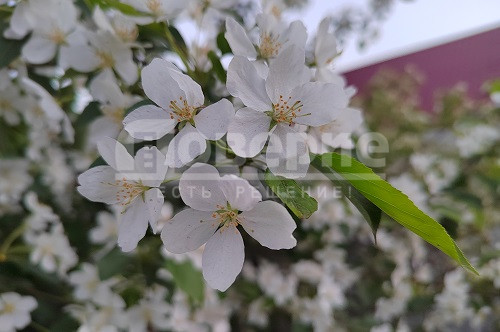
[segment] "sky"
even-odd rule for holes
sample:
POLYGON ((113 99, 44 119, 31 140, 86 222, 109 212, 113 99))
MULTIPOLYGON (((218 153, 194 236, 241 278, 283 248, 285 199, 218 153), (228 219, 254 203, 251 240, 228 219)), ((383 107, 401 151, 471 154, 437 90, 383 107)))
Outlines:
MULTIPOLYGON (((360 67, 396 56, 409 53, 496 27, 500 27, 500 0, 415 0, 407 2, 397 0, 388 17, 382 24, 379 38, 364 50, 357 49, 354 41, 344 47, 343 53, 337 60, 337 69, 341 72, 360 67)), ((310 4, 299 13, 293 13, 289 14, 289 19, 302 19, 310 34, 314 34, 318 24, 324 16, 337 12, 346 6, 353 5, 368 6, 368 0, 310 0, 310 4)))

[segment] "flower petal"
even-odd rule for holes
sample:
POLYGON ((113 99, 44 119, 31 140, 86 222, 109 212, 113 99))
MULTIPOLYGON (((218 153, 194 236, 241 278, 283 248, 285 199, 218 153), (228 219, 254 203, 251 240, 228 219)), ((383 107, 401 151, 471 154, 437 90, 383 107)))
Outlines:
POLYGON ((239 110, 230 124, 228 128, 227 140, 228 144, 235 153, 238 156, 247 158, 256 156, 263 148, 268 138, 269 128, 271 122, 271 118, 262 112, 259 112, 247 107, 239 110))
POLYGON ((178 168, 187 164, 206 151, 206 139, 200 134, 198 130, 189 123, 187 123, 174 138, 170 141, 166 155, 166 164, 171 167, 178 168))
POLYGON ((296 46, 292 45, 282 51, 271 63, 269 67, 269 72, 265 86, 267 93, 273 103, 277 103, 281 96, 287 96, 294 88, 303 84, 309 81, 309 71, 305 65, 305 55, 304 50, 296 46))
POLYGON ((243 103, 247 106, 263 112, 271 110, 272 107, 271 102, 266 92, 264 79, 258 74, 256 69, 248 59, 240 56, 235 56, 229 64, 227 76, 227 88, 230 94, 241 99, 243 103))
POLYGON ((212 211, 200 211, 188 208, 178 213, 164 225, 161 234, 161 238, 166 249, 173 253, 179 254, 195 250, 207 242, 209 238, 213 235, 219 225, 212 216, 212 211))
POLYGON ((181 97, 186 98, 185 92, 181 89, 176 81, 172 76, 173 72, 171 63, 163 59, 155 58, 151 63, 142 69, 141 78, 142 76, 142 84, 145 94, 154 102, 165 110, 169 110, 169 106, 171 101, 177 100, 181 97))
POLYGON ((151 105, 145 105, 136 109, 126 116, 123 121, 124 129, 134 138, 145 140, 155 140, 162 137, 174 129, 177 123, 175 120, 170 118, 170 113, 158 107, 151 105))
POLYGON ((197 107, 204 105, 204 96, 200 85, 194 81, 191 77, 183 73, 178 69, 174 67, 174 68, 171 67, 170 73, 171 77, 175 80, 180 88, 185 94, 187 101, 190 106, 197 107))
POLYGON ((91 201, 112 204, 118 203, 116 196, 120 188, 110 184, 115 182, 117 173, 111 166, 98 166, 90 169, 81 174, 78 179, 80 186, 76 187, 79 193, 91 201))
POLYGON ((149 214, 148 220, 152 230, 155 232, 158 220, 160 219, 161 211, 164 201, 164 197, 160 189, 156 188, 153 188, 146 191, 144 198, 149 214))
POLYGON ((226 199, 230 203, 231 207, 236 209, 240 211, 247 211, 252 209, 256 204, 262 200, 262 196, 259 191, 255 188, 246 180, 235 175, 225 175, 221 178, 220 185, 221 189, 225 195, 226 199))
POLYGON ((332 121, 337 113, 338 114, 346 109, 349 101, 349 99, 342 86, 331 83, 313 82, 309 82, 294 89, 291 93, 292 100, 300 100, 302 105, 303 105, 300 114, 303 116, 298 116, 295 120, 296 123, 312 126, 318 126, 326 124, 332 121))
POLYGON ((165 178, 168 168, 165 155, 154 146, 152 147, 144 147, 138 150, 134 158, 135 170, 137 174, 136 180, 140 180, 144 185, 152 187, 159 187, 165 178))
POLYGON ((218 230, 208 241, 203 252, 202 263, 203 276, 210 287, 223 291, 227 290, 231 286, 242 269, 244 261, 244 246, 242 237, 238 230, 233 226, 218 230))
POLYGON ((237 22, 231 17, 226 18, 226 30, 225 37, 229 44, 234 55, 244 56, 250 58, 257 58, 257 53, 255 47, 248 37, 248 36, 244 28, 237 22))
POLYGON ((329 31, 333 19, 330 17, 325 17, 321 22, 318 28, 316 39, 314 52, 315 56, 316 63, 318 67, 326 66, 331 63, 334 58, 338 55, 337 45, 337 41, 335 35, 333 31, 329 31))
POLYGON ((183 173, 179 182, 179 189, 181 197, 185 204, 196 210, 205 211, 214 211, 218 209, 216 205, 226 205, 227 201, 220 187, 220 175, 216 168, 210 165, 201 163, 196 163, 183 173))
POLYGON ((114 66, 115 69, 118 74, 127 85, 131 85, 135 83, 137 80, 139 75, 138 74, 138 70, 137 66, 134 62, 131 57, 130 58, 120 61, 116 61, 115 65, 114 66))
POLYGON ((65 46, 61 47, 60 53, 60 58, 64 59, 65 65, 68 65, 77 71, 87 73, 96 70, 100 64, 100 60, 95 53, 94 49, 87 45, 73 45, 69 46, 65 46))
POLYGON ((99 152, 108 165, 112 167, 118 171, 134 171, 134 158, 131 156, 123 145, 114 139, 109 137, 105 137, 97 143, 97 147, 99 152))
POLYGON ((296 223, 285 208, 277 202, 269 201, 258 202, 252 210, 244 212, 240 214, 241 224, 247 233, 259 242, 263 246, 276 250, 293 248, 298 243, 292 234, 296 227, 296 223))
POLYGON ((226 99, 222 99, 216 103, 209 106, 200 111, 194 118, 196 128, 207 140, 218 140, 226 134, 230 123, 234 117, 235 113, 232 103, 226 99))
POLYGON ((300 178, 305 176, 309 167, 310 159, 307 148, 307 145, 304 136, 288 125, 278 124, 275 130, 271 133, 269 142, 266 153, 266 163, 273 174, 283 176, 289 178, 300 178))
POLYGON ((42 64, 47 62, 54 58, 57 50, 56 44, 45 38, 36 35, 32 35, 32 37, 28 41, 22 48, 22 57, 28 62, 34 64, 42 64))
POLYGON ((148 210, 146 205, 142 198, 143 197, 137 197, 129 206, 125 212, 121 215, 121 219, 118 226, 118 244, 122 250, 122 251, 127 252, 131 251, 136 248, 138 243, 145 235, 148 225, 148 210))

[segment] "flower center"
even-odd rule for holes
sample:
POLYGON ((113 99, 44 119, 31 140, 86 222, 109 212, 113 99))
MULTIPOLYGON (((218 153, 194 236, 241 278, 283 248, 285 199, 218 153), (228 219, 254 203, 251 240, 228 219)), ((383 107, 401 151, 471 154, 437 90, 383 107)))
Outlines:
POLYGON ((138 29, 134 27, 133 28, 129 28, 123 27, 121 28, 116 28, 115 31, 118 36, 124 41, 127 42, 131 42, 135 41, 138 35, 138 29))
POLYGON ((16 308, 14 304, 10 303, 5 303, 3 311, 3 313, 9 314, 14 312, 16 308))
POLYGON ((114 63, 114 60, 112 55, 106 52, 101 51, 97 51, 96 54, 97 56, 100 60, 100 67, 103 68, 108 68, 113 67, 114 63))
POLYGON ((110 119, 115 123, 121 125, 121 124, 123 120, 123 115, 124 111, 122 108, 118 107, 113 107, 109 105, 106 105, 102 107, 102 112, 104 115, 110 119))
POLYGON ((134 181, 127 180, 126 178, 121 178, 123 179, 118 179, 113 182, 100 182, 106 184, 113 186, 120 187, 116 195, 116 200, 120 205, 125 207, 131 203, 136 197, 144 192, 148 188, 141 183, 134 181))
POLYGON ((281 44, 278 40, 279 36, 274 36, 270 33, 266 32, 262 32, 261 34, 259 50, 262 57, 267 58, 273 57, 277 56, 280 49, 282 45, 281 44))
POLYGON ((149 10, 156 16, 161 16, 163 13, 162 6, 159 0, 148 0, 146 5, 149 10))
POLYGON ((51 32, 48 38, 56 44, 61 45, 59 44, 64 44, 65 42, 66 37, 63 31, 62 31, 58 28, 54 28, 51 32))
POLYGON ((192 106, 189 105, 187 101, 184 97, 180 96, 179 98, 179 102, 176 100, 170 101, 169 106, 171 110, 170 117, 172 119, 176 119, 177 121, 178 122, 187 121, 191 120, 195 112, 196 108, 192 106))
POLYGON ((216 219, 216 223, 217 223, 221 226, 220 230, 223 231, 231 226, 236 227, 239 223, 240 225, 242 220, 239 217, 238 210, 232 209, 229 205, 227 206, 217 205, 218 210, 213 213, 212 217, 216 219))
POLYGON ((282 18, 281 17, 281 10, 277 5, 273 5, 271 9, 271 14, 275 16, 278 19, 282 18))
POLYGON ((12 105, 10 101, 2 99, 0 99, 0 110, 8 110, 12 108, 12 105))
POLYGON ((280 123, 287 123, 292 126, 296 117, 310 115, 308 114, 298 114, 302 111, 303 103, 299 100, 292 103, 291 98, 292 97, 288 97, 288 99, 284 99, 282 95, 280 95, 279 101, 273 105, 272 117, 275 122, 280 123))

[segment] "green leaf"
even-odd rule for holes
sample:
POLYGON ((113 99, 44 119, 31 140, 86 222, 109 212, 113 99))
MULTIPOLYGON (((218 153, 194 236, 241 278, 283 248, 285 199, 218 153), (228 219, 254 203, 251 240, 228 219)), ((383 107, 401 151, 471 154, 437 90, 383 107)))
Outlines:
POLYGON ((195 268, 191 262, 187 260, 183 262, 175 262, 169 259, 166 263, 166 267, 168 271, 172 274, 174 282, 181 290, 185 292, 188 297, 195 303, 199 304, 203 302, 204 296, 204 280, 201 271, 195 268))
POLYGON ((227 41, 223 32, 222 32, 220 33, 219 33, 216 39, 217 46, 223 55, 232 52, 229 44, 227 41))
POLYGON ((126 266, 131 262, 131 256, 122 253, 120 249, 115 248, 97 262, 98 272, 99 270, 99 275, 102 280, 105 280, 115 275, 120 274, 124 271, 126 266))
POLYGON ((318 204, 316 200, 310 196, 293 180, 272 174, 268 169, 265 174, 265 182, 287 207, 299 218, 309 218, 318 208, 318 204))
POLYGON ((414 203, 404 194, 382 179, 369 168, 358 161, 346 155, 342 155, 337 153, 327 153, 322 155, 314 156, 314 165, 320 164, 325 166, 331 168, 340 175, 354 187, 370 201, 377 206, 390 217, 419 236, 426 241, 442 251, 464 267, 477 274, 477 272, 464 255, 453 240, 439 223, 416 207, 414 203))
POLYGON ((78 117, 75 123, 76 128, 77 127, 85 127, 87 126, 96 119, 100 116, 102 116, 102 114, 100 108, 99 103, 95 101, 93 101, 89 103, 78 117))
POLYGON ((131 6, 121 2, 118 0, 90 0, 91 4, 97 5, 104 9, 108 9, 111 8, 116 9, 124 14, 128 15, 137 16, 144 15, 131 6))
POLYGON ((353 186, 348 182, 345 181, 340 174, 339 174, 330 167, 323 165, 320 157, 311 157, 311 163, 316 169, 320 171, 336 186, 341 190, 345 197, 347 197, 351 202, 359 211, 371 227, 375 239, 376 241, 376 232, 380 223, 382 211, 353 186))
MULTIPOLYGON (((20 55, 23 44, 23 40, 14 40, 6 39, 0 34, 0 68, 3 68, 7 66, 20 55)), ((2 24, 0 27, 1 31, 5 31, 6 25, 2 24)))
POLYGON ((212 64, 212 70, 216 73, 217 77, 221 82, 226 83, 227 75, 227 74, 221 63, 219 58, 215 52, 214 51, 210 51, 207 56, 210 60, 212 64))

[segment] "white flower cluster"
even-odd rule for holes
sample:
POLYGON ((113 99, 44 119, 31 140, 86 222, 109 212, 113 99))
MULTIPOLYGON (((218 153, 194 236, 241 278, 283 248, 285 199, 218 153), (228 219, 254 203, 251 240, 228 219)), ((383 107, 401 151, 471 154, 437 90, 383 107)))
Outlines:
MULTIPOLYGON (((402 117, 393 116, 384 108, 380 113, 396 123, 394 145, 405 151, 390 154, 396 162, 386 171, 390 183, 407 194, 415 204, 445 225, 469 255, 475 256, 481 279, 472 279, 415 236, 384 223, 373 246, 373 233, 354 207, 331 182, 308 181, 310 154, 355 148, 353 137, 362 133, 362 111, 348 106, 355 92, 333 68, 338 52, 333 26, 339 22, 330 16, 320 22, 313 38, 301 21, 288 22, 286 12, 291 1, 191 0, 138 0, 116 1, 80 0, 0 0, 0 51, 0 331, 33 330, 78 331, 228 331, 232 330, 409 331, 420 327, 427 331, 487 330, 498 322, 500 276, 498 191, 494 176, 498 170, 498 119, 491 115, 469 123, 455 119, 449 130, 403 131, 402 117), (263 172, 281 180, 301 179, 318 203, 318 211, 301 223, 261 182, 263 172), (185 44, 180 28, 195 23, 197 40, 185 44), (412 145, 418 140, 426 143, 421 150, 412 145)), ((374 116, 377 105, 363 105, 374 116)), ((370 123, 371 128, 382 127, 382 121, 370 123)))

